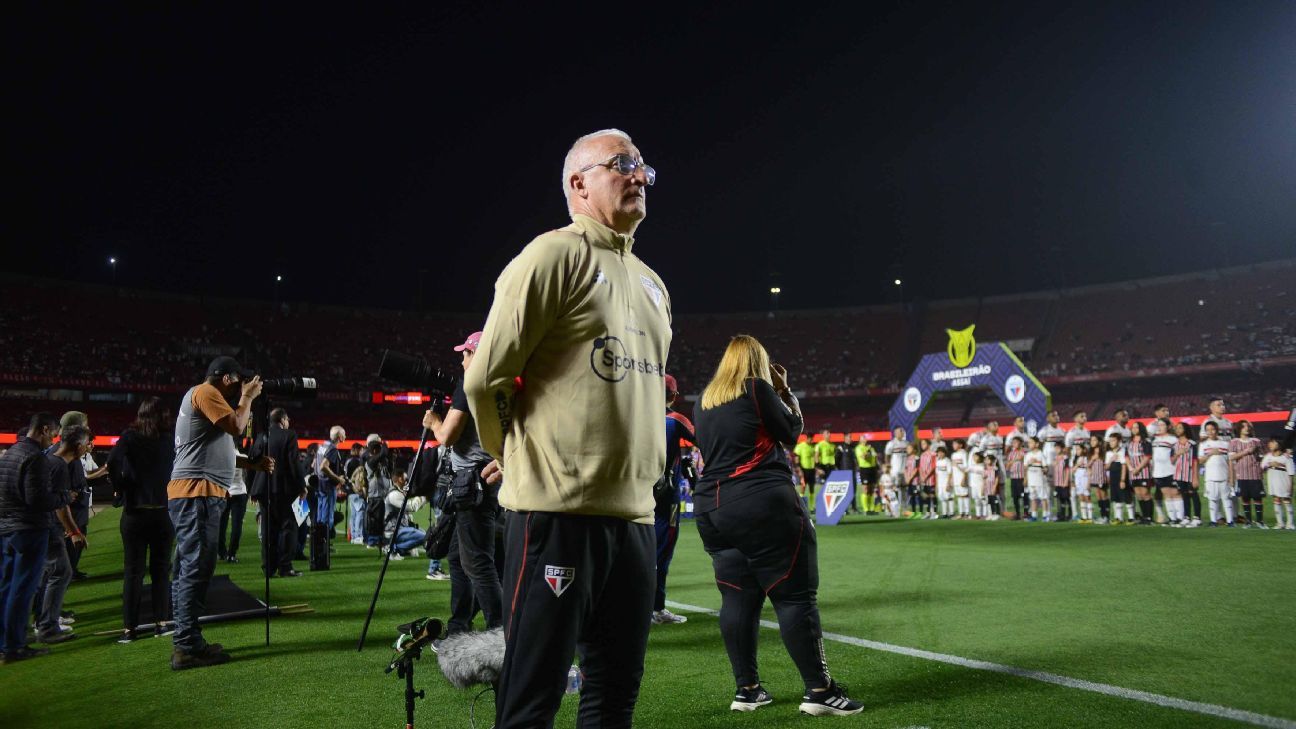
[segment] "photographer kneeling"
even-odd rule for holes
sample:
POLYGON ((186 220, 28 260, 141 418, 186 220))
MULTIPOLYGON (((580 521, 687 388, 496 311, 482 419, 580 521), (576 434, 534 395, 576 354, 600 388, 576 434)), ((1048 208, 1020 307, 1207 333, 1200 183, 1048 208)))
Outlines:
MULTIPOLYGON (((447 446, 454 476, 451 486, 451 496, 456 508, 455 534, 448 560, 450 568, 452 615, 446 627, 449 633, 470 630, 473 598, 485 616, 487 630, 502 626, 502 586, 496 563, 496 529, 499 512, 498 493, 502 475, 499 464, 481 447, 462 383, 453 392, 451 405, 444 418, 430 408, 425 414, 422 425, 431 431, 436 439, 447 446)), ((482 333, 474 332, 454 350, 462 353, 462 366, 466 372, 474 356, 482 333)))

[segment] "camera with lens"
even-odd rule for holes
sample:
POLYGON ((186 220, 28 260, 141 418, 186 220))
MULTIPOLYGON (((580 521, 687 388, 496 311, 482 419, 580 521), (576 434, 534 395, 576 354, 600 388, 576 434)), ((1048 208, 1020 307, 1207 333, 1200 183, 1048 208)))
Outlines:
POLYGON ((297 399, 314 399, 317 394, 317 382, 315 378, 307 377, 288 377, 268 378, 262 378, 262 392, 272 395, 293 397, 297 399))
POLYGON ((420 357, 387 349, 382 352, 378 376, 397 382, 404 386, 427 391, 435 399, 453 393, 456 382, 456 378, 446 374, 420 357))

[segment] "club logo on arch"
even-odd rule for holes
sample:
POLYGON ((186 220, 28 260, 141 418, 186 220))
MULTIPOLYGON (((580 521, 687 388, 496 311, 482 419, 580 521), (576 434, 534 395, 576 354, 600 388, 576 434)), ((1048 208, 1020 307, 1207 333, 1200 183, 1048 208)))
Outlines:
POLYGON ((1025 386, 1024 379, 1019 375, 1014 374, 1008 377, 1004 386, 1004 396, 1007 401, 1013 404, 1019 403, 1024 399, 1025 393, 1025 386))
POLYGON ((917 387, 909 387, 904 394, 904 407, 909 412, 917 412, 922 404, 922 393, 917 387))
POLYGON ((546 582, 555 595, 559 598, 571 584, 574 580, 575 569, 572 567, 564 567, 560 566, 546 565, 544 577, 546 582))

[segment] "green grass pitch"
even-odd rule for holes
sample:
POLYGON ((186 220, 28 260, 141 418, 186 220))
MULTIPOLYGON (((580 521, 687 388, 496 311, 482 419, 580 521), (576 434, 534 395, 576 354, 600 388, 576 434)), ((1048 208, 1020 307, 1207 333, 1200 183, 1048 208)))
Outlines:
MULTIPOLYGON (((1296 726, 1296 617, 1296 533, 996 522, 912 522, 857 518, 837 527, 819 528, 820 608, 825 631, 1253 712, 1272 718, 1271 726, 1296 726)), ((404 682, 384 673, 396 624, 422 615, 445 616, 450 583, 424 580, 427 563, 423 558, 391 563, 366 651, 357 654, 355 645, 379 567, 378 552, 339 543, 333 570, 273 582, 275 604, 311 603, 316 613, 273 620, 273 643, 265 648, 261 621, 210 626, 208 638, 223 643, 235 659, 227 665, 176 673, 169 669, 170 641, 152 638, 124 646, 90 632, 119 627, 121 552, 116 510, 94 517, 82 566, 93 577, 70 588, 66 606, 77 611, 79 640, 55 647, 50 656, 0 668, 0 725, 7 727, 241 727, 402 727, 404 682)), ((688 624, 653 627, 635 725, 643 727, 804 727, 811 724, 877 727, 1124 727, 1245 726, 1239 722, 1143 702, 835 642, 826 645, 831 670, 869 707, 860 716, 811 718, 796 713, 801 687, 776 631, 762 630, 761 675, 776 702, 751 715, 729 712, 733 683, 714 616, 687 612, 688 624)), ((716 609, 720 600, 692 521, 685 521, 671 574, 669 600, 716 609)), ((418 703, 416 727, 467 727, 472 694, 450 689, 428 654, 416 674, 428 697, 418 703)), ((254 594, 259 594, 255 526, 249 514, 242 564, 217 567, 254 594)), ((556 725, 573 726, 576 696, 566 696, 556 725)))

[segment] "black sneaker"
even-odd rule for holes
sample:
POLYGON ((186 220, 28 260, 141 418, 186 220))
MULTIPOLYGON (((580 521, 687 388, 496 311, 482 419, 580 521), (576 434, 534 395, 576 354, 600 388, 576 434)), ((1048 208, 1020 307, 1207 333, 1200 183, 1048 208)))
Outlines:
POLYGON ((129 644, 139 639, 139 636, 135 630, 131 629, 127 629, 123 631, 122 636, 118 638, 116 642, 120 644, 129 644))
POLYGON ((204 652, 190 653, 177 649, 173 651, 171 662, 171 669, 177 671, 223 664, 230 660, 229 654, 221 652, 209 653, 204 652))
POLYGON ((772 702, 772 696, 759 684, 753 688, 738 688, 729 708, 733 711, 751 712, 772 702))
POLYGON ((801 713, 816 716, 843 716, 857 714, 863 711, 864 706, 861 702, 850 699, 845 693, 845 687, 833 681, 825 692, 807 691, 799 707, 801 713))
POLYGON ((77 638, 78 637, 74 632, 47 633, 38 633, 35 641, 48 645, 52 645, 66 642, 77 638))
POLYGON ((6 665, 20 661, 49 654, 51 649, 45 648, 38 648, 24 647, 11 652, 5 653, 0 661, 0 664, 6 665))

